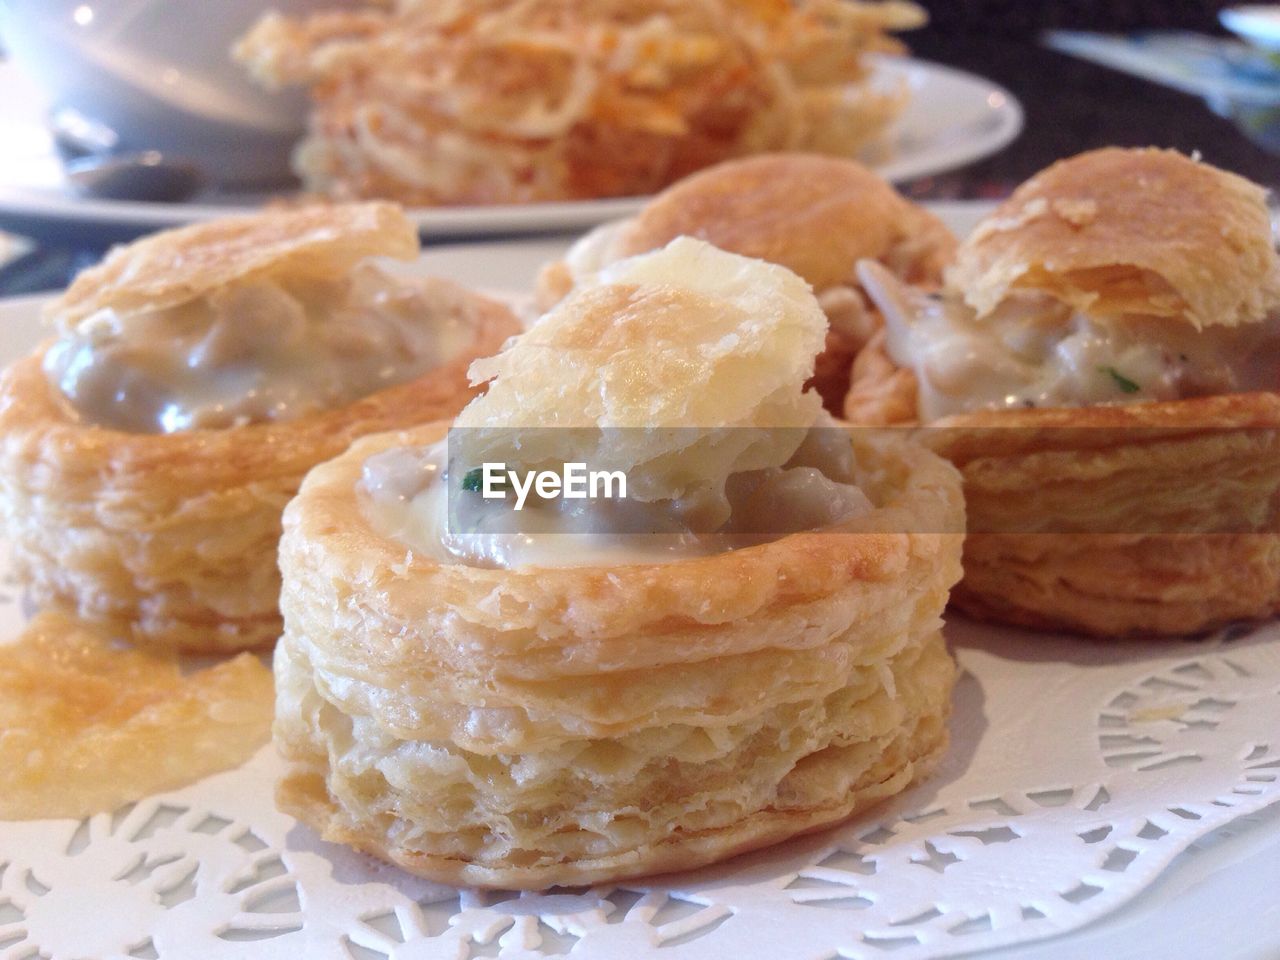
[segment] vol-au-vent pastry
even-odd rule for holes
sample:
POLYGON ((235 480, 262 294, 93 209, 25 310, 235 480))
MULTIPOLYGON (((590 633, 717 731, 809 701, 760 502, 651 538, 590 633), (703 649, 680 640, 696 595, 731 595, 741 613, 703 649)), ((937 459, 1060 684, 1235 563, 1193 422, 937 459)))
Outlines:
POLYGON ((932 443, 964 472, 971 533, 965 548, 965 577, 955 601, 970 612, 1031 626, 1070 629, 1104 636, 1187 633, 1280 611, 1280 270, 1263 189, 1245 180, 1169 150, 1105 149, 1057 163, 1022 186, 963 242, 939 297, 908 288, 875 263, 859 269, 887 324, 858 356, 845 412, 854 423, 927 423, 932 443))
POLYGON ((191 650, 235 650, 272 643, 280 630, 276 553, 281 511, 310 467, 339 453, 357 436, 454 414, 472 396, 465 372, 472 358, 490 353, 519 328, 508 309, 444 281, 397 277, 378 258, 410 259, 418 252, 416 229, 392 204, 321 207, 230 218, 158 234, 112 251, 102 264, 83 273, 47 310, 52 338, 6 371, 0 383, 0 509, 18 577, 37 606, 63 606, 116 637, 191 650))
POLYGON ((573 245, 564 259, 545 266, 538 279, 537 301, 544 310, 612 261, 661 248, 680 235, 694 236, 727 251, 776 263, 794 271, 811 285, 830 322, 825 348, 818 356, 813 382, 829 410, 838 415, 849 385, 849 372, 855 355, 879 326, 879 316, 862 291, 855 265, 865 259, 878 261, 904 282, 934 290, 955 248, 955 238, 937 216, 903 198, 890 184, 854 160, 799 153, 782 153, 730 161, 692 175, 662 192, 631 218, 596 228, 573 245))
POLYGON ((944 749, 954 668, 938 629, 950 587, 958 577, 964 513, 957 474, 944 460, 901 437, 850 437, 803 388, 823 339, 825 318, 804 282, 786 269, 683 238, 659 251, 617 263, 554 308, 500 354, 472 366, 489 390, 462 413, 449 440, 448 422, 366 438, 311 472, 286 512, 281 551, 285 631, 276 653, 277 744, 289 767, 277 794, 281 807, 323 833, 437 880, 468 885, 531 888, 602 881, 701 865, 835 822, 905 787, 928 771, 944 749), (570 460, 623 469, 635 484, 589 504, 544 495, 517 516, 511 498, 490 498, 465 528, 453 522, 460 499, 481 500, 468 465, 494 455, 531 467, 570 460))

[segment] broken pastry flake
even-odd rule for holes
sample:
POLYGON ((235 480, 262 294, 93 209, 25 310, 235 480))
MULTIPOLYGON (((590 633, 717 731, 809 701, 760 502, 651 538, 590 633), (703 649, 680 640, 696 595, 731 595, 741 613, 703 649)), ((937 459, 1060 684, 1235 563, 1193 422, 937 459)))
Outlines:
POLYGON ((249 653, 183 676, 177 660, 120 646, 65 613, 41 613, 15 642, 0 647, 0 819, 75 818, 110 809, 160 791, 172 789, 244 763, 269 739, 274 701, 272 673, 249 653))

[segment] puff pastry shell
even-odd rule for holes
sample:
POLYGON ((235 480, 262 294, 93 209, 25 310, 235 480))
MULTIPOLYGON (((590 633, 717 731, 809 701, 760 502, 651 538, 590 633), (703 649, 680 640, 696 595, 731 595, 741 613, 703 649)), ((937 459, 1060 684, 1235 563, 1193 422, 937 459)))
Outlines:
POLYGON ((948 285, 960 291, 981 318, 1016 291, 1042 291, 1094 317, 1131 313, 1188 321, 1198 328, 1214 325, 1232 326, 1263 320, 1280 300, 1280 280, 1264 189, 1243 178, 1169 150, 1106 148, 1059 161, 1023 184, 962 243, 947 274, 948 285))
MULTIPOLYGON (((474 395, 465 373, 472 358, 494 352, 519 326, 508 308, 441 281, 424 281, 428 295, 466 315, 475 329, 474 344, 460 357, 412 381, 385 389, 348 405, 286 421, 167 434, 128 433, 83 423, 40 369, 45 346, 8 369, 0 380, 0 507, 16 573, 36 605, 67 607, 100 629, 145 644, 196 651, 232 651, 271 644, 280 633, 276 555, 281 512, 309 468, 343 451, 355 437, 454 414, 474 395)), ((105 306, 176 303, 235 276, 293 257, 308 258, 308 268, 324 269, 338 242, 367 253, 399 252, 405 238, 385 235, 404 220, 389 204, 266 215, 258 225, 215 223, 159 235, 119 251, 71 286, 64 298, 65 309, 78 315, 105 306), (201 251, 208 263, 181 262, 193 231, 204 231, 201 251)))
MULTIPOLYGON (((1068 630, 1104 637, 1189 634, 1280 612, 1280 393, 1253 392, 1173 401, 1065 408, 975 412, 933 422, 921 437, 962 469, 970 528, 964 551, 965 578, 952 595, 957 606, 975 615, 1035 628, 1068 630)), ((1063 161, 1028 181, 963 243, 947 281, 981 317, 1014 291, 1041 291, 1093 315, 1135 312, 1202 327, 1260 322, 1280 305, 1280 278, 1261 188, 1170 151, 1108 149, 1063 161)), ((917 422, 917 379, 912 370, 895 365, 879 332, 857 356, 844 412, 854 423, 912 425, 917 422)))
POLYGON ((1169 403, 973 415, 942 422, 928 439, 963 471, 971 532, 965 543, 965 577, 954 593, 954 602, 968 613, 1030 627, 1070 630, 1102 637, 1193 634, 1244 619, 1262 619, 1280 612, 1280 394, 1239 394, 1169 403))
POLYGON ((946 462, 898 439, 858 441, 868 491, 880 509, 844 527, 794 535, 757 547, 661 565, 506 570, 434 563, 375 533, 364 517, 355 485, 365 458, 396 445, 431 443, 448 429, 440 425, 363 439, 342 456, 313 470, 286 513, 281 552, 285 632, 277 651, 277 744, 289 767, 277 794, 281 807, 332 839, 378 854, 417 874, 454 884, 523 888, 594 882, 697 866, 828 824, 900 790, 931 767, 944 748, 954 667, 939 636, 940 614, 959 571, 960 535, 964 517, 957 478, 946 462))

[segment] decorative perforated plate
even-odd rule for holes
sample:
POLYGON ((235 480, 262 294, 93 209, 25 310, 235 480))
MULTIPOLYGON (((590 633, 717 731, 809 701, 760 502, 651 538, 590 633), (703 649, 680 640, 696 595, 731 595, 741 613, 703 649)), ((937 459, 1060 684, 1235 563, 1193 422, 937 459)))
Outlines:
POLYGON ((240 769, 90 820, 0 824, 0 959, 173 958, 188 960, 465 960, 482 957, 523 960, 566 954, 589 960, 714 960, 938 957, 1041 938, 1081 926, 1134 898, 1174 857, 1211 830, 1280 798, 1280 625, 1169 644, 1106 644, 998 630, 959 621, 947 629, 966 672, 958 685, 951 752, 934 778, 845 826, 690 874, 612 887, 514 894, 461 891, 419 880, 370 858, 330 844, 275 810, 271 796, 278 765, 269 747, 240 769))

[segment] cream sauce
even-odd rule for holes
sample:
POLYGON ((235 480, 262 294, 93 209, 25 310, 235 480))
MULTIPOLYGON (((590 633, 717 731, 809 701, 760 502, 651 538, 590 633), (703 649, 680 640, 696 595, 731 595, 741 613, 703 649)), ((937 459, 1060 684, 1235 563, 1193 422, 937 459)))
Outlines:
POLYGON ((1134 316, 1103 320, 1093 319, 1041 294, 1008 299, 996 312, 978 321, 960 299, 931 296, 904 284, 878 264, 865 261, 858 266, 863 285, 884 315, 887 351, 894 362, 915 372, 919 383, 919 417, 926 422, 965 411, 1027 407, 1066 407, 1176 399, 1280 388, 1280 319, 1247 327, 1196 329, 1188 323, 1164 318, 1134 316))
POLYGON ((256 279, 234 284, 202 298, 166 309, 123 313, 106 308, 63 330, 44 358, 45 375, 87 422, 136 433, 165 433, 293 419, 315 411, 342 406, 377 391, 408 380, 459 355, 474 334, 451 297, 432 297, 430 284, 407 283, 391 277, 373 264, 362 264, 348 276, 327 280, 256 279))
POLYGON ((364 465, 359 490, 366 516, 376 531, 435 561, 504 568, 658 563, 718 553, 805 530, 818 529, 871 512, 875 508, 856 483, 852 447, 847 434, 826 420, 810 433, 785 466, 732 474, 725 488, 730 505, 729 521, 714 530, 698 530, 697 517, 706 515, 699 505, 672 500, 530 498, 521 512, 514 511, 512 498, 487 500, 448 478, 447 441, 420 448, 394 448, 369 458, 364 465), (467 499, 465 520, 458 519, 463 497, 467 499))

